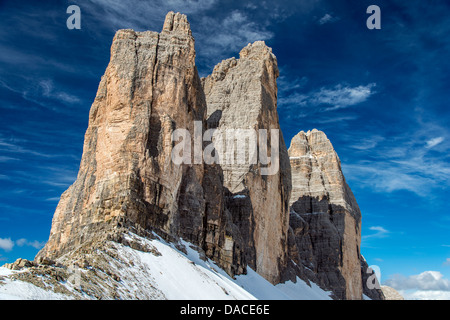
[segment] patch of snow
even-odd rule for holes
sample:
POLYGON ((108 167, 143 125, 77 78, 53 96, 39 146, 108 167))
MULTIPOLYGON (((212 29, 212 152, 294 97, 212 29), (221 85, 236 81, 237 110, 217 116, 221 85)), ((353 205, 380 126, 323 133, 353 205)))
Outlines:
MULTIPOLYGON (((218 272, 218 267, 213 268, 212 262, 206 262, 201 260, 198 253, 194 250, 185 241, 186 249, 189 255, 185 255, 161 239, 155 240, 151 240, 141 239, 156 248, 161 255, 154 255, 153 253, 137 251, 125 246, 119 246, 119 253, 121 257, 134 253, 138 257, 137 261, 132 262, 136 265, 140 265, 151 272, 152 282, 155 287, 163 293, 166 298, 170 300, 174 299, 181 300, 187 299, 198 300, 203 300, 210 299, 214 300, 235 299, 256 299, 232 281, 230 277, 218 272)), ((138 269, 136 274, 141 273, 143 279, 137 279, 141 282, 148 281, 149 274, 138 269)), ((131 270, 123 270, 128 273, 131 270)))
POLYGON ((5 267, 0 267, 0 276, 8 276, 14 273, 15 272, 5 267))
POLYGON ((264 300, 331 300, 330 296, 331 292, 326 292, 312 282, 311 287, 298 277, 296 283, 289 281, 281 284, 273 285, 250 268, 247 268, 247 275, 236 276, 236 283, 237 283, 249 292, 253 294, 257 299, 264 300))
MULTIPOLYGON (((119 276, 119 280, 114 284, 117 296, 104 298, 138 299, 217 300, 252 300, 256 299, 275 300, 321 300, 330 299, 330 293, 323 290, 311 282, 311 287, 298 277, 296 283, 291 281, 281 284, 273 285, 249 267, 246 275, 238 275, 233 279, 222 269, 217 266, 212 260, 203 258, 191 243, 181 240, 177 246, 157 236, 151 240, 130 233, 126 236, 128 240, 137 241, 154 250, 150 252, 139 251, 119 243, 111 242, 111 246, 116 250, 117 258, 107 257, 108 262, 111 272, 119 276), (185 248, 186 253, 179 250, 180 245, 185 248)), ((23 271, 14 271, 4 268, 0 268, 0 275, 4 278, 0 283, 0 299, 70 299, 71 297, 40 288, 30 283, 8 278, 11 274, 23 271)), ((69 290, 73 293, 73 288, 66 283, 61 283, 69 290)), ((88 299, 94 297, 82 296, 88 299)), ((105 288, 105 294, 109 291, 105 288)))

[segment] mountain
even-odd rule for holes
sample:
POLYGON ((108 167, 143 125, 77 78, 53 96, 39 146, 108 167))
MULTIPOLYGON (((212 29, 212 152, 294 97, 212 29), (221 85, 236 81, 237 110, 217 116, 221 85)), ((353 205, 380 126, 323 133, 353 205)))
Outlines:
POLYGON ((343 176, 338 156, 323 132, 315 130, 295 136, 288 151, 279 126, 277 110, 277 78, 279 74, 276 57, 264 42, 258 41, 243 48, 238 57, 225 60, 217 65, 210 76, 200 79, 195 64, 194 40, 186 15, 168 12, 161 32, 120 30, 115 34, 111 48, 111 57, 91 108, 77 180, 63 194, 54 214, 49 240, 33 261, 19 260, 0 269, 0 296, 90 299, 331 299, 384 299, 381 290, 367 288, 367 284, 373 277, 360 253, 361 213, 354 197, 343 176))
POLYGON ((366 285, 369 276, 367 272, 368 266, 360 253, 361 239, 361 212, 354 196, 343 175, 339 158, 330 141, 324 133, 315 129, 306 133, 301 131, 292 139, 289 151, 292 174, 292 183, 293 187, 290 202, 291 256, 296 263, 302 265, 307 271, 306 276, 322 287, 331 289, 337 299, 360 299, 363 293, 372 298, 382 298, 380 290, 369 290, 366 285))

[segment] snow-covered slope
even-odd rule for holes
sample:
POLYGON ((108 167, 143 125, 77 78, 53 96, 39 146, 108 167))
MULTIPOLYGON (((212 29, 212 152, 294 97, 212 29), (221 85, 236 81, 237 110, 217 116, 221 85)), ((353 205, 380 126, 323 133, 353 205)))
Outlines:
MULTIPOLYGON (((200 300, 205 299, 218 300, 265 299, 269 300, 282 299, 312 299, 317 300, 330 299, 330 292, 325 292, 314 284, 310 286, 298 278, 296 283, 288 282, 274 286, 248 267, 248 275, 241 275, 233 279, 209 259, 204 259, 189 243, 182 241, 176 246, 157 237, 151 240, 129 233, 124 237, 131 242, 137 242, 148 250, 137 250, 123 244, 111 241, 107 243, 108 251, 97 251, 88 258, 95 262, 96 267, 64 269, 66 277, 60 276, 57 282, 44 272, 36 272, 36 268, 25 268, 19 271, 14 271, 0 267, 0 299, 162 299, 200 300)), ((59 272, 54 270, 52 274, 59 272)))

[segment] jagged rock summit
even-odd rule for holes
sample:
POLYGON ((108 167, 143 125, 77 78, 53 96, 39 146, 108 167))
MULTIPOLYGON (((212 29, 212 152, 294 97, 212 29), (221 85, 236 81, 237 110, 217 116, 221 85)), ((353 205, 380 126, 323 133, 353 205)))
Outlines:
POLYGON ((19 269, 28 268, 31 272, 16 274, 17 278, 43 288, 50 286, 66 297, 105 299, 151 299, 204 297, 194 290, 196 283, 185 279, 206 278, 214 297, 243 298, 309 298, 362 299, 363 295, 375 299, 383 298, 380 290, 366 291, 367 265, 360 254, 360 234, 361 214, 355 199, 342 174, 339 158, 324 133, 316 130, 295 135, 288 151, 280 129, 277 108, 277 78, 279 74, 277 58, 262 40, 252 43, 241 50, 239 57, 225 60, 217 65, 210 76, 200 79, 195 63, 194 39, 186 15, 168 12, 161 32, 118 30, 112 42, 110 61, 101 81, 89 114, 89 123, 85 136, 82 159, 76 181, 63 194, 54 214, 49 240, 33 262, 21 261, 10 266, 19 269), (243 280, 246 274, 264 284, 267 293, 252 291, 253 296, 235 284, 241 281, 250 289, 252 284, 243 280), (73 269, 78 268, 79 285, 68 289, 66 285, 73 269), (183 162, 177 163, 173 157, 182 142, 183 162), (166 288, 190 291, 191 296, 183 296, 166 288), (290 294, 279 293, 286 282, 290 294), (197 267, 197 263, 209 270, 206 274, 197 267), (195 260, 193 271, 186 259, 195 260), (232 144, 223 143, 222 137, 232 140, 232 144), (300 290, 292 296, 292 285, 300 290), (243 153, 245 161, 234 158, 243 153))

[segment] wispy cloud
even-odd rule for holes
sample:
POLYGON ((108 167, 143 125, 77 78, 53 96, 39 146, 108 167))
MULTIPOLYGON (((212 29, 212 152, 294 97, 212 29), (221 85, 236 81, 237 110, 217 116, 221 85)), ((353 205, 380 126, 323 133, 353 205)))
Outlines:
POLYGON ((333 17, 331 14, 327 13, 325 15, 318 20, 318 24, 323 25, 328 23, 332 23, 337 21, 340 19, 337 17, 333 17))
POLYGON ((46 242, 40 242, 36 240, 32 241, 30 241, 24 238, 22 238, 15 241, 16 245, 20 247, 26 246, 30 246, 36 249, 40 249, 44 246, 46 242))
POLYGON ((69 108, 64 108, 60 105, 71 105, 79 103, 82 101, 79 97, 68 93, 56 87, 53 80, 49 79, 30 79, 26 77, 19 77, 22 81, 19 83, 9 83, 5 80, 0 79, 0 86, 22 97, 29 104, 21 104, 20 108, 32 109, 34 105, 40 107, 38 108, 46 109, 60 113, 67 114, 73 111, 69 108))
POLYGON ((303 77, 295 76, 289 76, 285 75, 290 71, 286 70, 284 70, 281 66, 280 69, 280 75, 277 80, 278 93, 286 95, 288 94, 294 90, 298 90, 304 87, 307 82, 308 82, 308 78, 304 76, 303 77))
POLYGON ((352 145, 350 145, 351 148, 359 150, 367 150, 375 148, 378 144, 384 140, 385 140, 385 138, 379 135, 373 135, 375 136, 365 137, 367 138, 362 138, 356 143, 352 145))
POLYGON ((3 162, 15 161, 19 160, 19 159, 7 156, 0 156, 0 163, 3 162))
POLYGON ((359 186, 369 188, 377 192, 389 193, 402 190, 410 191, 422 197, 429 197, 435 189, 450 186, 450 167, 448 155, 449 146, 445 138, 448 134, 446 129, 429 122, 416 121, 412 117, 411 124, 411 129, 407 128, 399 134, 384 133, 382 129, 376 134, 370 136, 358 133, 348 136, 345 148, 352 152, 358 152, 356 157, 351 157, 343 161, 342 167, 347 178, 359 186))
POLYGON ((343 164, 342 166, 346 177, 355 181, 360 181, 359 185, 370 188, 378 192, 385 192, 389 193, 401 190, 407 190, 423 197, 428 195, 429 189, 435 182, 432 177, 415 174, 405 167, 401 165, 397 165, 390 161, 363 161, 356 164, 343 164), (370 182, 370 184, 365 184, 365 182, 370 182))
MULTIPOLYGON (((7 140, 9 139, 1 138, 0 136, 0 151, 9 153, 14 154, 19 154, 23 155, 25 154, 30 155, 47 158, 51 156, 47 154, 42 152, 41 152, 29 149, 20 145, 20 142, 17 142, 12 139, 7 140)), ((3 156, 6 161, 12 160, 15 158, 13 157, 3 156)))
POLYGON ((42 94, 44 97, 56 100, 70 104, 77 103, 81 101, 78 97, 75 96, 62 91, 57 90, 52 80, 48 79, 44 79, 39 82, 39 84, 42 90, 42 94))
POLYGON ((19 239, 15 241, 11 240, 11 238, 0 238, 0 249, 2 249, 9 252, 10 251, 16 246, 21 247, 28 246, 32 247, 36 249, 41 249, 45 244, 45 242, 41 242, 36 240, 30 241, 24 238, 19 239))
POLYGON ((445 140, 444 137, 437 137, 432 139, 431 139, 426 142, 426 147, 428 148, 432 148, 443 142, 445 140))
MULTIPOLYGON (((191 0, 187 1, 179 0, 160 0, 146 1, 132 0, 125 2, 118 0, 88 0, 79 5, 94 18, 90 21, 94 21, 97 25, 98 21, 102 21, 100 27, 115 31, 119 29, 130 28, 140 31, 150 30, 159 31, 162 27, 162 22, 167 12, 172 11, 179 12, 193 16, 204 12, 210 9, 216 5, 217 0, 191 0)), ((93 26, 86 26, 91 30, 96 30, 93 26)), ((101 32, 99 27, 96 32, 101 32)))
POLYGON ((364 235, 363 234, 362 239, 365 240, 373 238, 383 238, 387 237, 390 232, 383 227, 379 226, 373 226, 368 229, 375 232, 373 233, 368 235, 364 235))
MULTIPOLYGON (((358 116, 356 115, 349 115, 345 116, 336 116, 332 117, 320 118, 315 119, 315 122, 319 124, 334 124, 338 122, 341 122, 354 120, 358 119, 358 116)), ((362 145, 359 146, 363 147, 362 145)))
POLYGON ((317 105, 322 104, 326 104, 331 106, 326 109, 326 111, 331 110, 343 108, 361 103, 367 100, 370 96, 374 94, 374 90, 373 89, 376 85, 373 83, 366 85, 362 85, 355 87, 346 86, 339 84, 332 88, 322 88, 316 93, 312 97, 311 102, 317 105))
POLYGON ((306 107, 314 107, 325 106, 320 110, 324 111, 328 111, 345 108, 362 103, 375 93, 374 89, 376 86, 375 82, 367 85, 361 85, 353 87, 348 85, 338 84, 333 87, 323 87, 316 91, 305 93, 295 92, 286 96, 281 96, 279 100, 279 106, 285 106, 294 105, 306 107))

